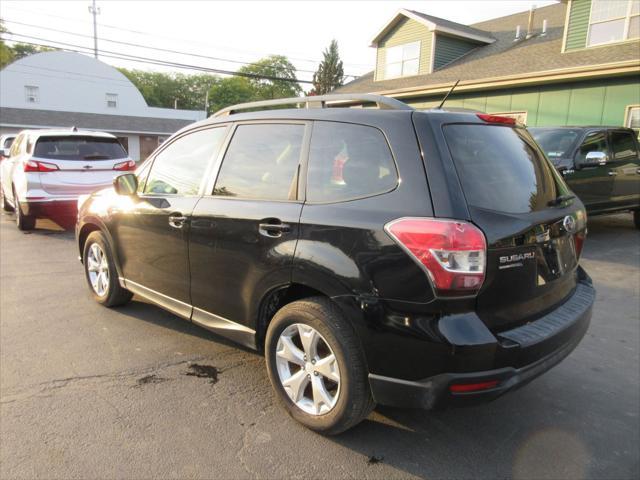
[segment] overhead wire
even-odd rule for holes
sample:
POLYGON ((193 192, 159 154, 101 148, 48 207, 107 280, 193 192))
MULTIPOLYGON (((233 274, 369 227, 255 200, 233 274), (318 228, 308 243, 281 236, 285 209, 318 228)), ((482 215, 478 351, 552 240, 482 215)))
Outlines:
MULTIPOLYGON (((107 58, 111 58, 170 67, 186 69, 232 76, 238 76, 247 78, 260 79, 293 83, 314 84, 311 80, 294 79, 282 77, 249 73, 208 67, 147 57, 106 50, 101 50, 100 56, 107 58)), ((56 45, 50 45, 53 43, 67 47, 72 47, 67 49, 79 53, 87 53, 87 51, 93 51, 93 48, 34 36, 6 32, 2 35, 7 36, 23 38, 38 41, 36 42, 24 41, 24 43, 47 48, 61 48, 56 45), (83 49, 86 51, 77 52, 77 48, 83 49), (49 44, 37 43, 38 42, 49 42, 49 44)))
MULTIPOLYGON (((198 53, 188 52, 158 47, 149 46, 102 37, 100 37, 100 41, 103 41, 116 44, 135 47, 162 52, 182 55, 205 59, 225 62, 244 65, 250 65, 254 63, 230 59, 199 54, 198 53)), ((93 36, 74 32, 66 31, 49 27, 10 20, 3 20, 7 23, 46 30, 64 34, 86 38, 93 38, 93 36)), ((295 69, 299 72, 308 73, 315 73, 315 71, 302 69, 295 69)), ((345 74, 345 76, 350 77, 357 78, 359 75, 351 74, 345 74)))
MULTIPOLYGON (((207 46, 210 47, 217 47, 207 43, 198 41, 191 39, 179 38, 147 32, 125 28, 118 26, 111 25, 98 22, 97 25, 100 27, 133 33, 136 34, 182 42, 207 46)), ((71 21, 75 22, 82 21, 79 17, 71 17, 36 11, 12 6, 12 9, 28 13, 71 21)), ((292 60, 317 64, 322 61, 319 59, 309 59, 287 55, 288 59, 292 60)), ((366 64, 350 63, 345 63, 343 65, 370 69, 370 65, 366 64)), ((249 52, 251 51, 232 48, 237 51, 252 54, 271 55, 268 53, 249 52)), ((230 48, 228 47, 223 47, 217 46, 219 48, 230 48)), ((10 20, 4 20, 8 22, 10 20)))

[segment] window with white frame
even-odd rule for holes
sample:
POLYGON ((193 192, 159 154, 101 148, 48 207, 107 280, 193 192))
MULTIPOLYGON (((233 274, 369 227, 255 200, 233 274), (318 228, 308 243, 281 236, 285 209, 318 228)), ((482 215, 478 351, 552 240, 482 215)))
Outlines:
POLYGON ((588 37, 588 46, 592 46, 623 41, 640 37, 640 0, 592 0, 588 37))
POLYGON ((385 78, 391 78, 404 76, 417 75, 419 70, 420 41, 387 48, 386 50, 385 73, 385 78))
POLYGON ((25 99, 27 103, 38 103, 39 101, 39 88, 38 86, 34 86, 26 85, 25 88, 25 99))
POLYGON ((118 104, 118 95, 113 93, 107 93, 106 96, 106 103, 108 108, 117 108, 118 104))

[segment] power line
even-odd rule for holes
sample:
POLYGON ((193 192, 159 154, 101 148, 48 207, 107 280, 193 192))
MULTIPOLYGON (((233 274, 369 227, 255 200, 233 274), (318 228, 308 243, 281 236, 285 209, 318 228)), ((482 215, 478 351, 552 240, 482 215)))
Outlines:
MULTIPOLYGON (((214 57, 200 54, 156 47, 147 46, 139 44, 100 37, 100 40, 116 44, 141 48, 151 50, 188 56, 237 64, 246 65, 251 65, 253 62, 246 62, 218 57, 214 57)), ((92 36, 43 26, 8 20, 3 20, 7 23, 36 28, 86 38, 93 38, 92 36)), ((308 73, 315 73, 315 71, 300 69, 295 69, 299 72, 308 73)), ((345 74, 346 77, 358 78, 358 75, 350 74, 345 74)))
MULTIPOLYGON (((178 38, 125 28, 108 24, 98 23, 99 26, 111 29, 128 32, 136 34, 182 42, 201 45, 209 47, 215 47, 217 46, 206 43, 190 39, 178 38)), ((41 12, 20 8, 12 7, 13 9, 27 13, 37 14, 43 16, 62 19, 74 22, 82 21, 81 18, 64 16, 41 12)), ((317 59, 310 59, 290 56, 291 55, 286 56, 291 60, 292 60, 317 64, 323 60, 317 59)), ((260 53, 253 51, 243 50, 231 47, 223 47, 228 49, 232 49, 239 52, 262 55, 274 55, 267 53, 260 53)), ((345 65, 370 69, 370 65, 366 64, 350 63, 343 62, 345 65)), ((9 22, 9 20, 5 20, 4 21, 9 22)), ((350 76, 354 75, 346 75, 350 76)))
MULTIPOLYGON (((220 74, 224 75, 237 76, 248 78, 287 82, 292 83, 297 83, 314 84, 309 80, 302 80, 241 72, 212 68, 157 59, 104 50, 102 50, 101 56, 111 58, 165 66, 170 66, 176 68, 180 68, 220 74)), ((68 47, 92 50, 90 47, 52 40, 26 35, 10 33, 4 33, 10 35, 40 41, 56 43, 68 47)), ((51 48, 61 48, 55 45, 38 43, 26 41, 24 43, 36 46, 51 48)), ((84 51, 80 51, 68 49, 77 53, 87 53, 84 51)))

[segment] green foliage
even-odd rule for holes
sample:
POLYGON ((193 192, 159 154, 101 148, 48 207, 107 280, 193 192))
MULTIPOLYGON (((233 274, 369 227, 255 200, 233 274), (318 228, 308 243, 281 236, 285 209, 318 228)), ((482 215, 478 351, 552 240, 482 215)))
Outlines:
POLYGON ((227 77, 229 78, 220 79, 216 84, 212 86, 209 92, 209 114, 214 113, 219 110, 228 106, 240 103, 253 101, 257 99, 256 92, 253 86, 247 78, 241 77, 227 77))
POLYGON ((301 86, 297 83, 296 69, 285 56, 277 55, 271 55, 252 64, 240 68, 237 72, 271 78, 250 78, 248 79, 256 94, 256 99, 271 99, 292 97, 299 96, 302 91, 301 86), (288 80, 274 80, 274 78, 280 78, 288 80))
POLYGON ((224 78, 208 74, 191 75, 154 72, 138 70, 119 69, 141 92, 148 104, 155 107, 173 108, 177 98, 177 107, 181 109, 203 110, 208 89, 209 94, 208 103, 208 114, 234 104, 259 100, 299 96, 302 90, 297 82, 295 67, 283 56, 270 56, 250 65, 242 67, 238 72, 244 74, 259 76, 270 78, 254 78, 247 76, 236 76, 224 78), (274 79, 284 78, 292 81, 274 79))
MULTIPOLYGON (((0 69, 5 67, 5 66, 13 61, 14 57, 13 53, 9 46, 6 45, 3 40, 0 39, 0 69)), ((3 34, 8 32, 8 31, 0 18, 0 34, 3 34)))
MULTIPOLYGON (((45 47, 40 47, 23 43, 15 43, 11 46, 7 45, 3 40, 0 40, 0 69, 12 62, 33 54, 38 53, 55 50, 56 49, 45 47)), ((0 34, 9 33, 8 29, 4 25, 1 18, 0 20, 0 34)))
POLYGON ((313 76, 313 89, 311 93, 317 95, 322 95, 330 92, 339 86, 343 85, 344 79, 343 63, 340 59, 338 51, 338 45, 336 40, 332 40, 329 47, 323 53, 323 60, 319 65, 317 70, 313 76))
POLYGON ((14 61, 19 59, 33 54, 51 51, 57 50, 53 48, 42 47, 21 43, 17 43, 10 47, 13 52, 14 56, 14 61))

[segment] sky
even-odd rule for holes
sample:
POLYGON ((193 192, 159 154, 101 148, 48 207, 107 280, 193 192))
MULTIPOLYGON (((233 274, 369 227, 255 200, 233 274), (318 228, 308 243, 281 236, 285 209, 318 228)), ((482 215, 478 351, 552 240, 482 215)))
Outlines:
MULTIPOLYGON (((98 49, 104 53, 100 60, 115 66, 148 70, 193 73, 193 70, 171 68, 106 57, 115 54, 126 54, 211 68, 236 71, 245 62, 255 61, 270 54, 286 55, 298 70, 298 79, 309 80, 322 57, 322 52, 333 38, 337 40, 346 75, 357 76, 372 70, 375 62, 375 50, 369 46, 372 39, 401 8, 407 8, 461 23, 469 24, 527 10, 532 6, 543 7, 557 2, 546 0, 436 0, 414 1, 107 1, 97 0, 98 14, 98 49), (152 50, 143 47, 166 49, 172 52, 152 50), (123 45, 111 41, 123 42, 142 46, 123 45)), ((0 0, 0 15, 6 28, 15 35, 5 38, 61 46, 57 41, 86 48, 69 47, 83 52, 93 48, 93 19, 88 9, 91 4, 89 0, 66 1, 50 1, 0 0)))

